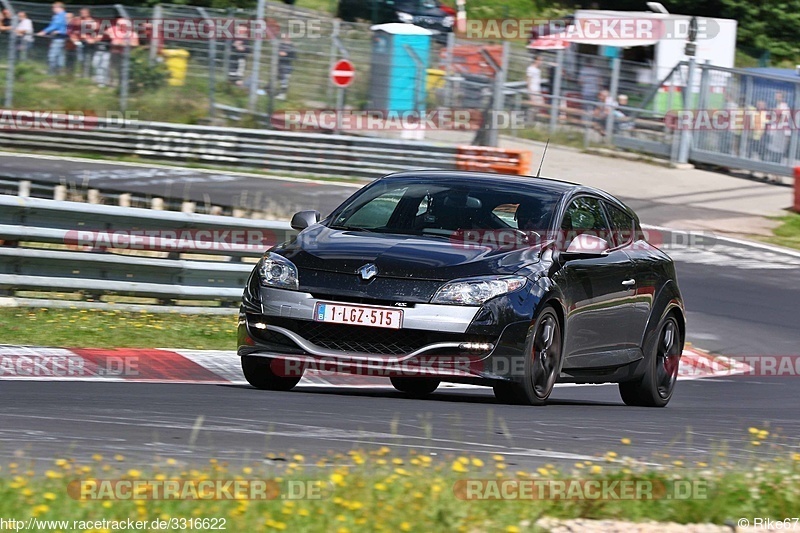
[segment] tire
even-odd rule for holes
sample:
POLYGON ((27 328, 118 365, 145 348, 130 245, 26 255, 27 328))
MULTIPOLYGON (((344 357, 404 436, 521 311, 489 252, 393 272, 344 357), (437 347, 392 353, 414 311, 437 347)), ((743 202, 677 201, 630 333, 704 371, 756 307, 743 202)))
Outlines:
POLYGON ((511 383, 499 383, 494 386, 494 392, 497 399, 503 403, 519 404, 539 406, 546 404, 560 373, 562 362, 562 344, 561 325, 553 307, 546 307, 537 319, 526 342, 526 358, 524 368, 524 375, 521 382, 511 383))
POLYGON ((680 331, 676 317, 671 314, 664 318, 657 330, 658 334, 654 344, 647 355, 647 367, 643 376, 636 381, 620 383, 619 388, 622 399, 625 404, 631 406, 658 407, 665 407, 671 399, 675 386, 681 354, 683 350, 683 340, 680 335, 680 331))
POLYGON ((245 377, 249 384, 256 388, 261 390, 282 391, 288 391, 295 387, 302 377, 302 375, 288 377, 280 376, 273 371, 271 364, 273 360, 268 358, 255 357, 251 356, 241 356, 242 369, 245 377))
POLYGON ((433 378, 417 378, 395 377, 391 377, 390 380, 395 389, 411 397, 420 398, 428 396, 436 390, 441 381, 433 378))

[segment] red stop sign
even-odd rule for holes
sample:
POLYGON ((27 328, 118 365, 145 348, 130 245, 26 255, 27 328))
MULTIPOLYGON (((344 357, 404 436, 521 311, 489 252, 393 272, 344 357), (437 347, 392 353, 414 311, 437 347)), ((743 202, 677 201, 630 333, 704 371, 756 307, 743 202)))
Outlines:
POLYGON ((344 88, 348 86, 352 83, 355 73, 354 65, 349 60, 343 59, 336 62, 330 73, 331 80, 336 86, 344 88))

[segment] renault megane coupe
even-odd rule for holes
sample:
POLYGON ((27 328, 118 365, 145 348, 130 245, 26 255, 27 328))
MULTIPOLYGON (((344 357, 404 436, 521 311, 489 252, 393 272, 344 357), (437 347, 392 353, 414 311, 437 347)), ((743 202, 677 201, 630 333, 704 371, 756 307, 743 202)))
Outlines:
POLYGON ((557 382, 618 384, 622 399, 627 405, 664 407, 672 397, 685 337, 685 313, 673 263, 665 253, 647 242, 635 213, 616 198, 597 189, 550 179, 455 171, 416 171, 392 174, 365 186, 321 221, 318 211, 297 212, 291 223, 298 236, 267 251, 252 272, 244 292, 239 318, 238 351, 246 380, 259 389, 289 391, 308 370, 387 377, 398 391, 417 397, 432 393, 442 381, 491 386, 499 402, 543 405, 557 382))

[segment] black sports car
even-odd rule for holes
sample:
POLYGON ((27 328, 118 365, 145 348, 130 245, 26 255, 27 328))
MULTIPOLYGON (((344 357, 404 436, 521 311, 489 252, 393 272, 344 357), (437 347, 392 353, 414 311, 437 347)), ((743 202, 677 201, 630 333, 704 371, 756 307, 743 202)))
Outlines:
POLYGON ((388 376, 396 389, 416 397, 430 394, 442 381, 492 385, 498 401, 538 405, 546 402, 556 382, 617 383, 625 404, 664 407, 672 396, 684 341, 685 313, 673 263, 667 255, 647 242, 634 212, 612 196, 600 190, 551 179, 451 171, 422 171, 391 174, 361 189, 322 221, 315 211, 298 212, 291 221, 299 236, 268 251, 253 271, 244 292, 239 319, 238 350, 246 379, 258 389, 290 390, 307 370, 388 376))

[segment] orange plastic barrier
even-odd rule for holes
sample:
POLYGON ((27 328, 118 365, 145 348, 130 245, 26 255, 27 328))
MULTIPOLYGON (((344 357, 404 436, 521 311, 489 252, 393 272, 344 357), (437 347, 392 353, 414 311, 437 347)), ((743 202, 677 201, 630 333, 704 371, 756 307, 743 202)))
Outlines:
POLYGON ((794 211, 800 214, 800 167, 794 167, 794 211))
POLYGON ((531 155, 530 151, 504 149, 479 146, 461 146, 457 148, 456 167, 461 170, 490 171, 506 174, 525 175, 530 173, 531 155))

